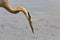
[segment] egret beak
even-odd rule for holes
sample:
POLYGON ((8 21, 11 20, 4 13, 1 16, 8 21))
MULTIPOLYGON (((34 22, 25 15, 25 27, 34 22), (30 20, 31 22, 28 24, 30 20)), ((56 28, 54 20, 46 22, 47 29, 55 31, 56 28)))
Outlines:
POLYGON ((34 30, 32 24, 32 20, 30 15, 28 11, 29 19, 28 17, 29 24, 33 34, 34 34, 34 30))

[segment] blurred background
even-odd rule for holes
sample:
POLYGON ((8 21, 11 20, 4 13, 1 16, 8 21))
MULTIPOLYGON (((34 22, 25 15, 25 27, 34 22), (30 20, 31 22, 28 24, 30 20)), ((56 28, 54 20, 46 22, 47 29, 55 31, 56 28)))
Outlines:
POLYGON ((24 6, 30 13, 32 17, 32 21, 35 32, 34 37, 29 26, 28 22, 25 17, 23 13, 21 12, 20 12, 17 14, 13 14, 9 12, 3 8, 0 8, 0 40, 60 40, 60 0, 9 0, 9 2, 13 8, 17 8, 19 6, 24 6))

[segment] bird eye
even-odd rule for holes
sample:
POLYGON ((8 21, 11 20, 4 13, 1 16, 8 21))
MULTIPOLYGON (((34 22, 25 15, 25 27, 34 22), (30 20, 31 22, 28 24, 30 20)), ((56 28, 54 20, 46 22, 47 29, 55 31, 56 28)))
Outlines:
POLYGON ((28 11, 29 21, 31 18, 31 17, 28 11))

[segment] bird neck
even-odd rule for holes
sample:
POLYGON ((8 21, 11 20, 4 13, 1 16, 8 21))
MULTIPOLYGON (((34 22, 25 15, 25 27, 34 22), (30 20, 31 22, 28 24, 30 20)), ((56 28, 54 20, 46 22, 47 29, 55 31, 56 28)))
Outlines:
POLYGON ((16 9, 22 12, 23 12, 27 19, 29 18, 28 11, 22 6, 18 6, 16 9))
POLYGON ((6 2, 1 6, 3 7, 8 11, 14 14, 18 13, 19 11, 16 9, 12 8, 10 4, 7 2, 6 2))

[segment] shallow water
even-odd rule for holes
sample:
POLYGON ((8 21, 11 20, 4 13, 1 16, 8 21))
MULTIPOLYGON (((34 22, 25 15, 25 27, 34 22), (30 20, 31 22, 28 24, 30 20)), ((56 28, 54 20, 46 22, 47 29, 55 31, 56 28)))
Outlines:
POLYGON ((32 17, 33 25, 35 32, 34 37, 29 26, 28 22, 25 17, 23 13, 21 12, 15 15, 16 14, 12 14, 7 11, 3 8, 0 8, 0 40, 60 40, 60 4, 59 6, 60 2, 59 0, 9 0, 9 1, 13 8, 15 8, 20 5, 20 6, 24 6, 30 13, 32 17))

